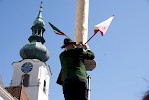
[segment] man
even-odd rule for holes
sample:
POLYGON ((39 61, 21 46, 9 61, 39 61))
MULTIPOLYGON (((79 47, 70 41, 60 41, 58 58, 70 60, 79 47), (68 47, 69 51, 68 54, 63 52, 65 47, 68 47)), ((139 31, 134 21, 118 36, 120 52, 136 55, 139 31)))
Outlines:
POLYGON ((73 42, 71 39, 67 38, 65 39, 64 40, 64 45, 60 48, 64 48, 65 49, 60 55, 61 66, 61 70, 58 78, 57 81, 58 84, 62 85, 63 89, 63 93, 65 98, 65 100, 87 100, 87 76, 85 67, 84 63, 84 59, 88 59, 90 60, 94 59, 94 55, 92 51, 91 50, 87 50, 87 46, 85 45, 80 45, 76 47, 76 42, 73 42))

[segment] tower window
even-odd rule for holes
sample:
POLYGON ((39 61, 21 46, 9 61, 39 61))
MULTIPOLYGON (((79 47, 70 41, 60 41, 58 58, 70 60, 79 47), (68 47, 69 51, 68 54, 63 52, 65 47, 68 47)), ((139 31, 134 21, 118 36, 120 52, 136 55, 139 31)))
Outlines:
POLYGON ((44 79, 43 91, 46 92, 46 81, 44 79))
POLYGON ((41 32, 41 30, 38 30, 38 36, 40 36, 41 32))
POLYGON ((35 30, 35 35, 38 35, 38 30, 35 30))
POLYGON ((24 87, 28 87, 29 85, 29 81, 30 75, 29 74, 25 74, 23 75, 22 76, 22 83, 24 87))

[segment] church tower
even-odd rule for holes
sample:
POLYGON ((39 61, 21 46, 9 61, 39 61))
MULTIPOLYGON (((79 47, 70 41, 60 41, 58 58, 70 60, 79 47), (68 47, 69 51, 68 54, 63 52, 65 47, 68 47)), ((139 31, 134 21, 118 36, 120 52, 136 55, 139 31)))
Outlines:
POLYGON ((43 32, 44 34, 45 30, 44 26, 45 24, 42 17, 42 4, 41 2, 39 13, 33 24, 32 28, 31 26, 32 32, 32 34, 29 38, 29 44, 28 42, 25 46, 24 45, 20 51, 20 56, 21 56, 23 60, 17 62, 13 62, 14 71, 13 73, 12 80, 10 86, 11 87, 23 86, 25 89, 28 100, 48 100, 49 87, 49 83, 51 75, 51 73, 50 66, 45 63, 49 58, 49 52, 45 45, 44 46, 45 41, 43 37, 43 32))

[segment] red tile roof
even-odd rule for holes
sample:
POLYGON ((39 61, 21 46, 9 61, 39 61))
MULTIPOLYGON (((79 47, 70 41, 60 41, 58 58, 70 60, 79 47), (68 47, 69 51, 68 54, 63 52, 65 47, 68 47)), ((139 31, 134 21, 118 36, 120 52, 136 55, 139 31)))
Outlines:
POLYGON ((12 86, 4 88, 14 97, 15 97, 19 100, 28 100, 28 97, 26 93, 25 88, 24 86, 13 86, 11 87, 12 86))

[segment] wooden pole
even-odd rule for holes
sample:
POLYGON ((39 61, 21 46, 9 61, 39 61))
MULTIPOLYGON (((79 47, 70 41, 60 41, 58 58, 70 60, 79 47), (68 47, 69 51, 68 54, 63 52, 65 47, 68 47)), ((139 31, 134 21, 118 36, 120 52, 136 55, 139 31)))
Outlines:
MULTIPOLYGON (((75 36, 75 41, 78 45, 80 43, 85 44, 83 43, 87 44, 88 40, 88 22, 89 8, 89 0, 77 0, 76 16, 76 23, 75 30, 75 34, 74 38, 75 36)), ((90 76, 88 76, 88 100, 90 100, 90 76)))
POLYGON ((88 20, 89 6, 89 0, 77 0, 76 16, 76 20, 75 33, 75 40, 78 45, 80 42, 84 44, 87 40, 88 36, 88 20))

